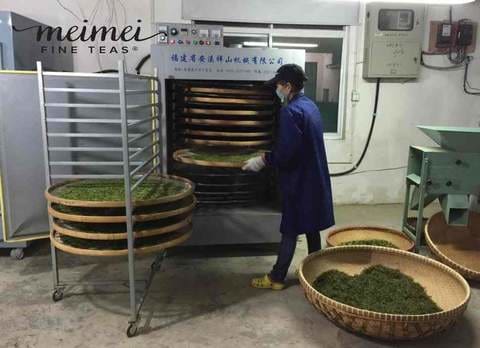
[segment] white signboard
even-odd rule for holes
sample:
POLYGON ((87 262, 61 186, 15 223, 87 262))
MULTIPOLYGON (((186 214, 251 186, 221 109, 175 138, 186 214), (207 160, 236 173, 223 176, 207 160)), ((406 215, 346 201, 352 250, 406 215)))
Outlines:
POLYGON ((152 63, 158 70, 159 75, 165 78, 188 79, 229 80, 239 80, 264 81, 272 78, 280 66, 290 63, 294 63, 304 67, 305 63, 305 51, 295 49, 253 48, 195 47, 184 47, 176 45, 152 45, 152 63))

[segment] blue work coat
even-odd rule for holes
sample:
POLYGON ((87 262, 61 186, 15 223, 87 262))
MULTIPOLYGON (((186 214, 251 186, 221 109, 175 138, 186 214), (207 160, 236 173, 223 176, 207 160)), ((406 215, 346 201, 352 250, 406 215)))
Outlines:
POLYGON ((265 154, 266 164, 278 169, 280 190, 282 194, 282 219, 280 233, 295 236, 301 234, 317 232, 326 229, 334 224, 333 206, 331 185, 324 143, 322 119, 319 109, 311 100, 301 93, 292 98, 287 105, 281 108, 279 118, 279 132, 275 146, 272 151, 265 154))

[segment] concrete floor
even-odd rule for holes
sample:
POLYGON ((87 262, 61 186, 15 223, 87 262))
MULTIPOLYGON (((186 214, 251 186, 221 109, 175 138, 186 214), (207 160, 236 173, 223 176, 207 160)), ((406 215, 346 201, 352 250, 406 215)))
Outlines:
MULTIPOLYGON (((7 347, 250 347, 455 347, 480 347, 480 289, 474 284, 471 302, 466 313, 453 330, 423 341, 389 344, 354 335, 335 326, 319 313, 305 300, 300 286, 293 278, 294 266, 290 272, 291 286, 283 292, 276 292, 252 289, 248 287, 250 277, 268 271, 274 261, 274 255, 248 256, 244 254, 258 254, 258 250, 240 250, 236 247, 229 250, 181 250, 166 260, 164 270, 157 275, 150 296, 145 304, 139 337, 128 339, 125 335, 128 312, 128 290, 122 287, 69 289, 63 301, 56 303, 51 302, 51 277, 48 243, 40 242, 28 249, 26 259, 19 261, 9 259, 7 251, 0 251, 0 347, 7 347)), ((126 279, 126 263, 121 260, 79 258, 63 254, 60 259, 65 272, 61 276, 65 279, 126 279)), ((371 223, 394 227, 399 227, 402 206, 398 205, 336 207, 337 224, 362 224, 371 223)), ((298 263, 307 252, 303 239, 299 244, 294 263, 298 263)), ((145 258, 138 263, 138 272, 144 273, 151 259, 145 258)))

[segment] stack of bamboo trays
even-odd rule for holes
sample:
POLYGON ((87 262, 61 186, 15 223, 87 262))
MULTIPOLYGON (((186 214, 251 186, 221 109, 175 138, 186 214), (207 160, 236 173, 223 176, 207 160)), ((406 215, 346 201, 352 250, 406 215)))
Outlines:
MULTIPOLYGON (((119 256, 128 255, 125 201, 123 197, 123 180, 72 180, 53 185, 45 191, 48 204, 48 212, 52 220, 52 226, 50 238, 55 247, 67 253, 90 256, 119 256), (95 192, 104 190, 108 186, 120 191, 113 199, 105 200, 95 192), (77 197, 72 198, 65 194, 73 191, 78 192, 77 197), (91 198, 88 193, 93 193, 91 198)), ((134 194, 132 199, 134 243, 136 254, 143 254, 154 253, 181 244, 190 237, 192 228, 192 216, 196 203, 193 183, 186 179, 175 176, 164 175, 151 177, 138 188, 144 192, 139 196, 134 194), (161 187, 171 187, 165 190, 161 187)))

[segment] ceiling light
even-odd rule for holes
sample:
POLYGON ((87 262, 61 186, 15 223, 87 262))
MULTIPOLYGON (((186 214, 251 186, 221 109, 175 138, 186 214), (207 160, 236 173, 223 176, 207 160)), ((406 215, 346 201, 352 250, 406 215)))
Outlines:
MULTIPOLYGON (((318 47, 318 44, 308 43, 292 43, 278 42, 273 44, 274 47, 279 47, 298 48, 314 48, 318 47)), ((243 44, 244 47, 268 47, 268 44, 265 42, 263 42, 245 41, 243 44)))
MULTIPOLYGON (((437 5, 454 5, 470 3, 476 1, 474 0, 381 0, 381 2, 390 3, 419 3, 437 5)), ((377 1, 379 0, 359 0, 362 2, 370 2, 377 1)))
POLYGON ((265 42, 259 42, 249 41, 245 41, 244 43, 243 41, 243 46, 246 47, 266 47, 269 45, 265 42))
POLYGON ((318 44, 302 43, 284 43, 280 42, 278 43, 273 43, 273 46, 276 47, 287 47, 304 48, 314 48, 318 47, 318 44))

